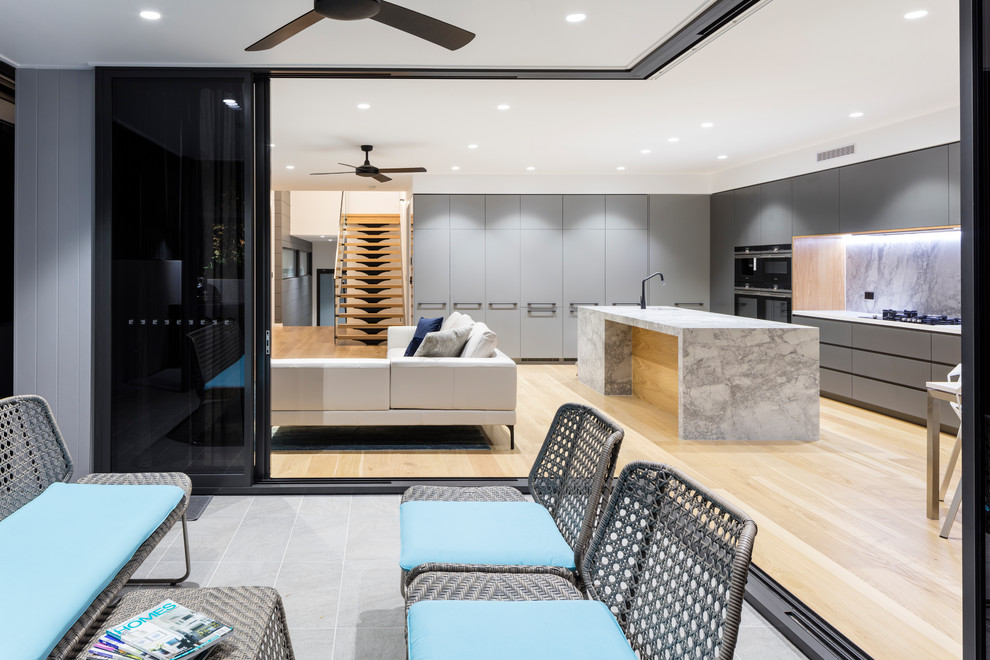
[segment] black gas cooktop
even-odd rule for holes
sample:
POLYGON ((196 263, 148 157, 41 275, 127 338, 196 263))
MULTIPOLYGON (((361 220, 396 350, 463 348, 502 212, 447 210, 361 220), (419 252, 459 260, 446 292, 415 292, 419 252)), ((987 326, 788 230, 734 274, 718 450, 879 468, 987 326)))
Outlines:
POLYGON ((882 319, 892 321, 930 325, 961 325, 961 319, 957 317, 949 317, 945 315, 921 315, 915 310, 898 310, 886 309, 882 311, 882 319))

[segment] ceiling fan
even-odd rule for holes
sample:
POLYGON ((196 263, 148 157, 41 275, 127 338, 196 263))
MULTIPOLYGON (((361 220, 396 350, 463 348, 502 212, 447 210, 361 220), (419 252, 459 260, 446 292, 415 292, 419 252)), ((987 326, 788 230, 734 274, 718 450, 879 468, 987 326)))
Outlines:
POLYGON ((357 176, 370 177, 382 183, 393 180, 384 173, 424 173, 428 171, 422 167, 400 168, 378 168, 370 164, 368 155, 373 149, 373 145, 362 145, 361 148, 365 153, 365 161, 363 165, 357 166, 344 163, 338 163, 347 167, 353 168, 354 171, 310 173, 313 175, 357 174, 357 176))
POLYGON ((457 50, 471 41, 475 34, 434 18, 383 0, 314 0, 314 9, 278 29, 245 49, 247 51, 257 51, 270 49, 325 18, 348 21, 368 18, 403 31, 451 50, 457 50))

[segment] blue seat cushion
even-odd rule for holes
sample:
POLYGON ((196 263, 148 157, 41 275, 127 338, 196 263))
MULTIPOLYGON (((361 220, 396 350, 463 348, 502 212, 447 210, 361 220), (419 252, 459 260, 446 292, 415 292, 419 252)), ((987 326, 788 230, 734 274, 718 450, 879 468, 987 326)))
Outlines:
POLYGON ((443 317, 428 318, 420 317, 413 337, 408 345, 404 354, 405 357, 412 357, 428 333, 440 330, 443 321, 443 317))
POLYGON ((467 564, 556 566, 575 570, 574 551, 564 539, 546 508, 533 502, 468 502, 413 501, 400 504, 400 529, 401 541, 400 566, 407 570, 428 562, 467 564))
POLYGON ((615 618, 605 605, 598 601, 545 601, 523 602, 487 601, 438 601, 416 602, 407 612, 409 660, 502 660, 508 658, 515 660, 544 660, 551 658, 574 660, 637 660, 635 655, 615 618))
POLYGON ((244 388, 244 365, 245 359, 243 354, 237 361, 222 371, 204 385, 204 390, 220 388, 244 388))
POLYGON ((56 483, 0 522, 0 584, 5 595, 0 598, 0 637, 3 647, 2 656, 8 658, 44 658, 149 537, 163 522, 183 497, 183 489, 167 485, 109 485, 56 483))

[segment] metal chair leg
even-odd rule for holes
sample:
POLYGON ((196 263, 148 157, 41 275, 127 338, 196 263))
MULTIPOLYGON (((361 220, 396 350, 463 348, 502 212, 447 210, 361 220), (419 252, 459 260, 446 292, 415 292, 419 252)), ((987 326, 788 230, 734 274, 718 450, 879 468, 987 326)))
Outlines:
POLYGON ((166 584, 175 585, 185 581, 189 576, 191 572, 191 564, 186 515, 184 512, 181 518, 183 543, 185 560, 185 572, 181 577, 175 578, 150 578, 132 579, 128 581, 127 585, 142 584, 166 584))
POLYGON ((948 539, 948 537, 952 527, 960 505, 962 492, 962 484, 960 483, 955 492, 948 510, 944 524, 940 533, 940 538, 948 539))
POLYGON ((509 425, 508 427, 510 434, 510 450, 514 450, 514 425, 509 425))
POLYGON ((946 467, 945 472, 939 492, 939 499, 944 500, 957 462, 961 451, 961 424, 950 456, 946 467))

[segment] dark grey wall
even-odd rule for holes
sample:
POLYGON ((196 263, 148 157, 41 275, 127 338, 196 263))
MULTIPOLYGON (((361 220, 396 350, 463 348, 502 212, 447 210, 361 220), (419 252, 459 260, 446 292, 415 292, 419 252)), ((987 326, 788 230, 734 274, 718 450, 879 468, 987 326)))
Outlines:
POLYGON ((281 279, 282 299, 281 313, 283 326, 300 326, 313 325, 312 310, 312 283, 314 278, 310 275, 302 277, 281 279))
POLYGON ((20 394, 38 394, 49 400, 74 462, 76 477, 92 471, 92 339, 95 134, 94 112, 95 72, 76 70, 41 70, 17 69, 14 272, 14 392, 20 394))

